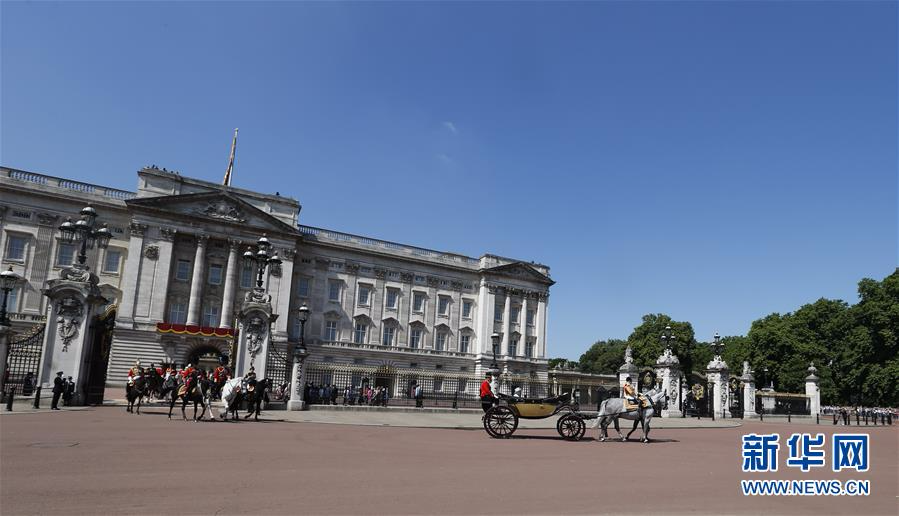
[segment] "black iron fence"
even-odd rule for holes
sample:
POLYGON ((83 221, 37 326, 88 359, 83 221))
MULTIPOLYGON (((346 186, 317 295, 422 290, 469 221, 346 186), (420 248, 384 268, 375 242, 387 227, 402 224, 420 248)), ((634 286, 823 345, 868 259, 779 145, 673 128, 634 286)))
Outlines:
POLYGON ((9 345, 7 375, 4 385, 7 392, 15 388, 15 396, 28 396, 32 395, 37 386, 39 368, 41 359, 45 325, 35 327, 27 333, 10 341, 9 345))
POLYGON ((806 395, 797 394, 773 393, 773 395, 756 394, 756 412, 764 411, 764 414, 787 415, 810 415, 810 400, 806 395))
MULTIPOLYGON (((307 365, 304 389, 306 402, 313 404, 326 404, 408 406, 459 408, 481 408, 479 390, 484 377, 476 375, 405 369, 384 366, 380 367, 335 365, 315 363, 307 365)), ((512 375, 501 375, 499 382, 499 392, 512 395, 520 388, 520 396, 527 398, 539 398, 552 396, 565 392, 575 393, 586 408, 593 404, 601 386, 582 385, 542 381, 535 377, 512 375)))

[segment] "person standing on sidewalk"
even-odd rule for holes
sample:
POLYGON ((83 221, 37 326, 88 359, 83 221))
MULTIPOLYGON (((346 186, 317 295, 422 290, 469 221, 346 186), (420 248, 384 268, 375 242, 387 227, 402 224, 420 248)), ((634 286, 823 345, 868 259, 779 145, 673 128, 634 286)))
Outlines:
POLYGON ((51 410, 59 410, 58 405, 59 400, 64 391, 64 382, 62 376, 64 371, 58 371, 55 379, 54 380, 54 385, 52 391, 53 395, 51 405, 51 410))
POLYGON ((72 376, 68 376, 64 384, 64 390, 62 395, 64 406, 70 406, 75 390, 75 385, 72 376))

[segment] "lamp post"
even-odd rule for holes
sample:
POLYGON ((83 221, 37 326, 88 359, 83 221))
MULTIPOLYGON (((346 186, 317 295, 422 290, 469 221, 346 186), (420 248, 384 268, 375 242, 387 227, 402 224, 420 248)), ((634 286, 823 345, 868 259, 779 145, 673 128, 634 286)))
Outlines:
POLYGON ((8 339, 11 331, 10 322, 7 311, 8 297, 10 293, 17 285, 21 278, 13 272, 11 265, 8 270, 0 273, 0 290, 2 290, 2 304, 0 304, 0 394, 7 395, 5 391, 5 383, 7 363, 8 347, 8 339))
POLYGON ((0 273, 0 290, 2 290, 2 305, 0 305, 0 325, 6 326, 10 326, 10 322, 7 311, 8 298, 10 293, 16 286, 20 279, 20 278, 13 270, 11 265, 8 270, 0 273))
POLYGON ((491 364, 491 370, 495 376, 497 373, 498 375, 499 369, 496 359, 497 352, 500 345, 501 335, 495 331, 491 336, 492 344, 492 348, 493 360, 491 364))
POLYGON ((80 211, 80 219, 74 223, 70 217, 59 227, 62 240, 66 243, 80 242, 80 247, 76 267, 85 268, 87 250, 96 246, 101 249, 107 248, 112 235, 105 223, 98 228, 96 225, 97 213, 93 206, 88 205, 80 211))
POLYGON ((677 338, 672 334, 672 329, 669 323, 665 328, 660 338, 666 350, 667 349, 671 349, 671 346, 677 338))
POLYGON ((300 332, 297 343, 293 350, 292 378, 293 387, 291 390, 291 394, 288 408, 292 410, 301 410, 303 403, 302 395, 304 394, 302 382, 302 367, 307 355, 307 350, 305 344, 305 327, 310 311, 305 302, 298 310, 297 318, 300 324, 300 332))
POLYGON ((257 277, 255 290, 263 290, 263 280, 266 269, 274 270, 281 266, 282 262, 276 253, 270 256, 269 253, 272 249, 272 245, 264 233, 263 235, 257 242, 257 250, 254 252, 249 246, 243 255, 244 262, 250 266, 255 266, 257 269, 257 277))

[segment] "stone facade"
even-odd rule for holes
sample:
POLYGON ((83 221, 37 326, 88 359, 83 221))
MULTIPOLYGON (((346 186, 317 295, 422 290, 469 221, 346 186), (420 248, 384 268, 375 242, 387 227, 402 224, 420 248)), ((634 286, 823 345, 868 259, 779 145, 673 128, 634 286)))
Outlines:
POLYGON ((46 315, 49 300, 41 292, 72 261, 73 251, 61 241, 57 226, 89 202, 114 234, 108 249, 88 252, 88 265, 96 274, 107 306, 116 310, 116 324, 108 360, 107 385, 121 385, 134 361, 185 363, 205 353, 240 356, 239 341, 232 338, 245 297, 255 284, 255 271, 243 265, 242 253, 264 233, 283 262, 263 278, 275 316, 269 337, 275 354, 286 357, 299 337, 298 308, 304 303, 311 309, 305 335, 310 361, 481 373, 492 361, 491 333, 501 333, 502 341, 497 359, 504 371, 547 380, 546 337, 548 293, 552 283, 547 266, 488 254, 473 258, 297 224, 301 205, 292 198, 255 192, 194 179, 151 166, 138 171, 138 191, 130 192, 0 166, 0 250, 3 264, 28 280, 15 293, 9 309, 18 325, 40 324, 46 315))

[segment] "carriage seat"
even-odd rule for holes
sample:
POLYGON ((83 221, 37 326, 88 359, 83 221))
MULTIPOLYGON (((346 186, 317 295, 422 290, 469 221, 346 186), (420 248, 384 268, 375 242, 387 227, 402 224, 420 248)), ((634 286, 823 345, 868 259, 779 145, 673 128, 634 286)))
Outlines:
POLYGON ((540 398, 513 398, 508 398, 516 403, 548 404, 555 405, 568 402, 570 398, 570 394, 566 392, 554 397, 540 398))

